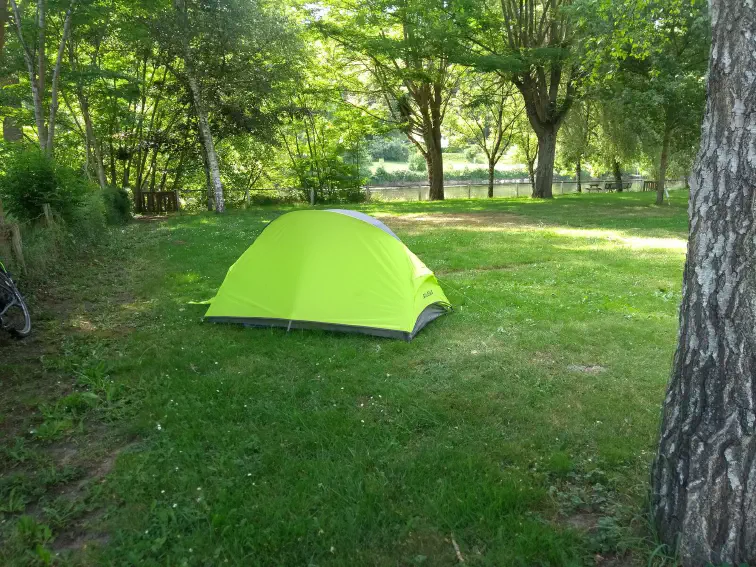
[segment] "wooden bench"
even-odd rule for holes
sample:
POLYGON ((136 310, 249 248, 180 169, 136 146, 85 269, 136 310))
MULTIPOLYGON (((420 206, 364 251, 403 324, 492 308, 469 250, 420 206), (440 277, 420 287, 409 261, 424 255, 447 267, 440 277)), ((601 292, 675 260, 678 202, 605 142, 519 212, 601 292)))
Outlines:
POLYGON ((619 189, 629 191, 631 187, 631 183, 629 182, 618 183, 614 182, 606 182, 605 186, 605 190, 609 192, 613 192, 619 189))
POLYGON ((657 189, 657 181, 644 181, 643 186, 643 191, 654 191, 654 193, 657 189))
POLYGON ((586 191, 590 192, 594 192, 594 191, 598 192, 602 192, 603 190, 600 185, 599 183, 591 183, 586 187, 586 191))

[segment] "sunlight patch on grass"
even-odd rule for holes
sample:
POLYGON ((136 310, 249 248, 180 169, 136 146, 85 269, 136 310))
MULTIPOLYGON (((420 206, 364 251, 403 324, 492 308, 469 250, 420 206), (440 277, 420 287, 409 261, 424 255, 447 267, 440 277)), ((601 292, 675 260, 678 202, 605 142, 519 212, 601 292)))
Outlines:
POLYGON ((548 231, 561 236, 567 236, 573 238, 584 238, 601 239, 612 243, 616 242, 633 249, 663 249, 684 252, 687 248, 687 243, 684 239, 668 238, 643 237, 628 235, 620 231, 588 229, 564 228, 560 227, 551 229, 548 231))

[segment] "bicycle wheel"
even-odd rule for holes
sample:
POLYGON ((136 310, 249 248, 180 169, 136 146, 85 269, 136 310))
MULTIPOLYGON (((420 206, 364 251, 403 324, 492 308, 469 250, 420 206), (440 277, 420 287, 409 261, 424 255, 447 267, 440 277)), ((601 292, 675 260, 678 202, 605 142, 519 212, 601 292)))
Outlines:
POLYGON ((31 318, 26 304, 20 293, 15 287, 12 281, 3 274, 0 274, 0 326, 14 336, 18 338, 26 338, 31 332, 31 318))

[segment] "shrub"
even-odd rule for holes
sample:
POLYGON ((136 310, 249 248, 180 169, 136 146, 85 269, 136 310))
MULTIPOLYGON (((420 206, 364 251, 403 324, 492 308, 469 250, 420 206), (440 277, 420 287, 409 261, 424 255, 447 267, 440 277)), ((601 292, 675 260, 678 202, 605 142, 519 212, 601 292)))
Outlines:
POLYGON ((371 140, 368 147, 371 156, 373 160, 383 159, 389 161, 401 162, 407 160, 409 153, 409 141, 392 137, 376 137, 371 140))
POLYGON ((66 221, 70 220, 77 207, 92 188, 92 184, 78 172, 70 167, 57 163, 37 150, 26 150, 15 155, 0 180, 0 192, 6 209, 22 222, 33 221, 43 215, 43 205, 47 204, 66 221))
POLYGON ((469 146, 464 152, 464 157, 471 163, 478 163, 478 160, 480 152, 477 147, 473 146, 469 146))
POLYGON ((108 223, 113 225, 124 224, 131 219, 131 200, 127 191, 121 188, 109 187, 103 190, 103 198, 105 205, 106 214, 108 223))
POLYGON ((102 194, 98 188, 97 192, 89 192, 72 212, 68 223, 67 228, 71 236, 74 240, 77 248, 88 247, 93 245, 99 242, 100 238, 105 231, 108 221, 108 214, 106 204, 102 194))
POLYGON ((409 167, 410 171, 419 172, 427 172, 427 164, 425 158, 421 154, 416 152, 411 155, 409 161, 409 167))

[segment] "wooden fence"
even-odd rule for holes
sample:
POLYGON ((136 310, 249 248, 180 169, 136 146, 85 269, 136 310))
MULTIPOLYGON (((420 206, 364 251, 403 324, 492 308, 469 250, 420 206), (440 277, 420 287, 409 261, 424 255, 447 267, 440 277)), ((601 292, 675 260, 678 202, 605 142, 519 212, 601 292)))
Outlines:
POLYGON ((177 191, 163 191, 159 192, 141 192, 137 201, 138 205, 138 212, 156 214, 175 212, 179 212, 180 203, 177 191))

